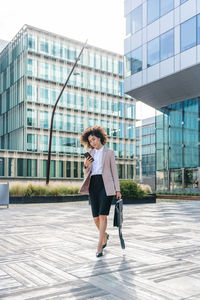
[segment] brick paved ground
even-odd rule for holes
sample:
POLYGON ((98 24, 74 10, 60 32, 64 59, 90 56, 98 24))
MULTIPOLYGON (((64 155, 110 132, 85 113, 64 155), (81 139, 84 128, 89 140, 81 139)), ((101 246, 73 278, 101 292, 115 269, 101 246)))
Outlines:
POLYGON ((113 207, 109 218, 108 231, 110 235, 110 240, 102 258, 97 259, 95 256, 97 240, 97 232, 91 219, 90 208, 87 203, 80 202, 78 203, 31 205, 11 205, 9 209, 0 208, 0 299, 35 299, 91 299, 104 300, 131 299, 144 300, 161 299, 165 300, 182 299, 199 300, 200 294, 200 202, 170 202, 145 205, 130 205, 124 206, 124 224, 123 231, 126 244, 126 251, 120 248, 117 229, 112 227, 113 207))

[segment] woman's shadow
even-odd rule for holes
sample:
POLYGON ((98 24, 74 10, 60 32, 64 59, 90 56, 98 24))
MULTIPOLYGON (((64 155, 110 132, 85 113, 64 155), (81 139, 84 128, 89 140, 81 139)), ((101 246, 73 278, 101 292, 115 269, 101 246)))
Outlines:
MULTIPOLYGON (((87 282, 92 285, 97 287, 102 290, 102 295, 108 295, 108 298, 104 298, 109 300, 109 294, 113 295, 117 298, 122 299, 129 299, 130 295, 134 295, 133 299, 137 299, 137 294, 133 289, 129 290, 130 284, 123 278, 123 272, 129 270, 131 271, 132 267, 127 259, 125 253, 123 256, 115 257, 110 259, 106 259, 106 255, 104 256, 94 263, 90 275, 88 274, 87 282), (120 297, 123 293, 123 298, 120 297)), ((133 276, 133 269, 131 273, 133 276)))

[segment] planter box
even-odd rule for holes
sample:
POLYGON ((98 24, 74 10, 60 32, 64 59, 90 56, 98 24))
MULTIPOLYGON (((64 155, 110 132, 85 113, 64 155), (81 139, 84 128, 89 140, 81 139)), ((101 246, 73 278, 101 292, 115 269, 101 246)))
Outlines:
MULTIPOLYGON (((67 202, 84 201, 88 201, 89 197, 88 195, 70 195, 66 196, 34 196, 30 197, 14 196, 10 196, 10 204, 22 204, 41 203, 54 203, 67 202)), ((141 199, 133 198, 129 197, 123 198, 123 203, 126 204, 139 204, 152 203, 156 203, 156 194, 149 194, 141 199)), ((112 204, 115 204, 116 200, 115 201, 114 199, 112 204)))
POLYGON ((158 194, 155 196, 159 199, 170 199, 185 200, 199 200, 200 202, 200 196, 183 195, 172 195, 162 194, 158 194))
POLYGON ((149 194, 140 199, 131 197, 122 197, 124 205, 125 204, 145 204, 156 203, 156 194, 149 194))

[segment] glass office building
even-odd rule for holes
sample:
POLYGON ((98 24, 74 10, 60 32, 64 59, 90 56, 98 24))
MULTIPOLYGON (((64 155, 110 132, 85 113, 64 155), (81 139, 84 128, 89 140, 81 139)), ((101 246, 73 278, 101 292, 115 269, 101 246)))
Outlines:
MULTIPOLYGON (((25 25, 20 31, 0 54, 0 162, 1 166, 0 176, 9 177, 27 177, 42 178, 46 176, 47 156, 48 148, 50 123, 53 106, 72 67, 82 47, 82 43, 77 41, 30 26, 25 25)), ((123 92, 123 56, 112 52, 89 45, 89 48, 84 50, 75 72, 71 77, 69 82, 57 106, 53 126, 51 177, 63 179, 67 178, 78 179, 83 177, 83 155, 84 149, 79 143, 80 134, 85 128, 96 125, 101 125, 107 132, 109 139, 108 147, 114 150, 116 155, 120 178, 132 178, 134 166, 136 132, 135 125, 135 100, 123 92)))
POLYGON ((125 53, 125 78, 124 87, 125 93, 155 108, 160 111, 156 118, 156 164, 157 190, 168 189, 174 190, 178 189, 199 187, 200 177, 199 146, 200 142, 199 113, 200 87, 199 83, 200 71, 200 0, 125 0, 126 34, 124 43, 125 53))
POLYGON ((0 52, 5 48, 8 43, 7 41, 3 40, 0 39, 0 52))
POLYGON ((161 190, 165 189, 174 190, 185 188, 194 189, 198 188, 198 179, 200 176, 200 164, 199 157, 200 153, 199 149, 200 141, 199 137, 200 133, 199 123, 200 117, 200 102, 198 97, 193 99, 187 100, 169 105, 161 109, 163 113, 156 117, 156 151, 157 173, 157 189, 161 190))
POLYGON ((147 184, 151 186, 152 190, 155 190, 155 176, 156 172, 155 167, 155 117, 151 117, 142 120, 140 126, 136 126, 136 134, 137 138, 136 145, 136 154, 138 159, 136 161, 136 170, 137 180, 142 181, 142 183, 147 184), (141 164, 140 162, 141 159, 141 164))

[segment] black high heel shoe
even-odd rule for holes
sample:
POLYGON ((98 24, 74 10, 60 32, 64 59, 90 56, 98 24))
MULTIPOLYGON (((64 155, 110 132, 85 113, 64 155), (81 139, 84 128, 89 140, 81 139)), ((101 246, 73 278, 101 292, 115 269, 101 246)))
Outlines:
POLYGON ((103 250, 102 252, 96 253, 96 257, 98 258, 103 256, 103 250))
POLYGON ((107 234, 107 239, 105 244, 103 246, 102 244, 102 249, 103 249, 107 246, 107 242, 109 239, 109 234, 107 234))

